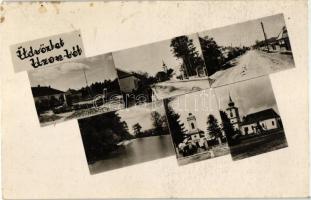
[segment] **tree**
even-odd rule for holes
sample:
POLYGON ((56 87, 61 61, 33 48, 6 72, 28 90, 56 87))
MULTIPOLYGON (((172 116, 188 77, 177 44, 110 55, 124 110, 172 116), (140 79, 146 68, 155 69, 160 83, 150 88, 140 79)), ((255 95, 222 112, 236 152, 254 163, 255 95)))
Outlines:
POLYGON ((152 123, 155 129, 154 130, 155 134, 158 135, 163 134, 163 119, 159 112, 155 111, 154 111, 151 113, 152 123))
POLYGON ((234 144, 235 140, 235 135, 236 135, 233 127, 230 121, 230 120, 227 115, 226 112, 220 110, 220 114, 222 122, 223 130, 225 134, 229 145, 230 145, 234 144))
POLYGON ((126 130, 126 126, 124 121, 122 122, 117 112, 110 112, 103 115, 97 115, 92 117, 81 119, 79 121, 79 125, 83 143, 86 154, 87 159, 90 164, 98 160, 103 159, 110 156, 108 155, 118 149, 117 143, 121 141, 135 138, 126 130))
POLYGON ((196 75, 196 68, 204 65, 204 61, 203 60, 200 56, 193 43, 193 40, 188 38, 187 36, 179 36, 181 37, 176 37, 171 40, 171 42, 170 46, 175 57, 182 59, 183 62, 185 67, 185 71, 188 76, 196 75))
POLYGON ((170 101, 170 99, 163 99, 166 112, 168 124, 170 128, 173 141, 176 146, 180 143, 183 142, 184 138, 185 131, 184 128, 184 124, 180 122, 180 115, 174 112, 172 108, 168 105, 170 101))
POLYGON ((210 114, 208 117, 207 122, 207 132, 213 137, 218 140, 219 143, 221 143, 222 132, 217 120, 214 116, 215 115, 210 114))
POLYGON ((139 123, 135 123, 137 124, 134 124, 132 128, 133 128, 134 132, 136 137, 140 135, 141 133, 141 128, 142 128, 140 124, 139 123))
POLYGON ((206 67, 208 68, 208 74, 209 76, 220 70, 222 65, 224 61, 224 57, 221 51, 220 45, 219 47, 214 39, 207 36, 206 36, 203 38, 199 37, 200 44, 202 49, 202 52, 206 67))

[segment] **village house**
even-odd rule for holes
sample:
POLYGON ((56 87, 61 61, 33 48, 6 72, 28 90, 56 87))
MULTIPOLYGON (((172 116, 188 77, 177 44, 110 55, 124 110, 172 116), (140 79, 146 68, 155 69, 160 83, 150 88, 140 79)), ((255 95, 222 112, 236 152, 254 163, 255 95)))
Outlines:
POLYGON ((31 87, 32 93, 34 97, 34 99, 36 103, 40 103, 53 100, 62 101, 64 100, 64 92, 50 87, 51 86, 42 86, 38 85, 37 87, 31 87))
POLYGON ((244 117, 243 121, 240 126, 241 126, 241 131, 242 135, 255 134, 260 134, 260 131, 269 131, 281 128, 279 124, 280 117, 279 116, 272 108, 264 110, 255 113, 249 114, 248 115, 244 117))
POLYGON ((117 69, 117 73, 119 80, 120 86, 120 90, 125 93, 129 93, 133 92, 133 91, 138 89, 140 80, 135 74, 127 72, 123 70, 117 69))
POLYGON ((66 102, 68 99, 71 103, 75 103, 78 102, 82 100, 82 93, 83 92, 72 89, 69 88, 64 94, 66 102))
POLYGON ((281 31, 277 37, 276 40, 281 49, 283 48, 284 50, 291 51, 291 47, 289 39, 287 30, 286 26, 283 26, 282 30, 281 31))
POLYGON ((264 51, 269 49, 269 51, 291 51, 291 47, 290 43, 286 26, 283 26, 281 30, 278 35, 274 37, 268 38, 267 39, 262 41, 258 41, 258 42, 255 46, 261 50, 263 50, 264 51))

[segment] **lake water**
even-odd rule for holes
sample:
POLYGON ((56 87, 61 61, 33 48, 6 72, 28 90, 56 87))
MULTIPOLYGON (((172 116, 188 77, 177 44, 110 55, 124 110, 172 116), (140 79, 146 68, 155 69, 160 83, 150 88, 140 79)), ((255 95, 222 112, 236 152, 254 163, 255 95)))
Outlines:
POLYGON ((160 136, 156 136, 143 138, 139 138, 132 140, 132 142, 126 146, 124 150, 117 154, 112 158, 104 160, 98 161, 91 165, 89 167, 91 174, 93 174, 123 167, 132 165, 165 157, 175 155, 174 149, 170 135, 164 135, 160 136))

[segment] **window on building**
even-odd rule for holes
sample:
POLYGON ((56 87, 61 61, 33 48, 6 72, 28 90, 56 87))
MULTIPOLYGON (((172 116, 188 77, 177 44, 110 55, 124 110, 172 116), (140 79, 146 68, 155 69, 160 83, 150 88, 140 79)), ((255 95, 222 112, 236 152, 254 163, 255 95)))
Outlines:
POLYGON ((233 113, 231 111, 230 113, 230 117, 233 117, 233 113))
POLYGON ((272 123, 273 127, 275 124, 273 120, 272 123))
POLYGON ((244 130, 245 134, 248 134, 248 129, 249 131, 248 127, 244 127, 244 130))
POLYGON ((191 123, 191 128, 194 129, 195 128, 194 123, 191 123))

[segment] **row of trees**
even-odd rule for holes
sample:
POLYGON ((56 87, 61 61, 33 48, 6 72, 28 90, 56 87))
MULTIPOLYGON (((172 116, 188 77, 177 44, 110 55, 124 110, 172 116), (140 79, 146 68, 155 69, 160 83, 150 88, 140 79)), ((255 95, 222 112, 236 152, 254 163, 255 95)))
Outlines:
POLYGON ((208 36, 204 36, 206 37, 199 37, 200 44, 202 49, 202 52, 205 63, 208 68, 208 74, 209 76, 220 70, 222 70, 232 66, 228 61, 229 61, 243 54, 248 50, 250 50, 250 48, 245 46, 241 47, 222 47, 218 45, 214 39, 208 36))
POLYGON ((119 92, 120 90, 118 79, 113 79, 115 80, 106 80, 103 82, 96 82, 86 87, 82 87, 81 89, 77 90, 77 92, 81 92, 82 96, 82 98, 86 98, 93 97, 99 94, 103 94, 104 90, 106 90, 107 94, 108 95, 112 93, 119 92))
POLYGON ((155 111, 154 110, 151 114, 153 129, 142 131, 141 130, 142 128, 140 124, 138 123, 134 124, 132 128, 133 128, 134 132, 136 138, 147 137, 152 136, 163 135, 168 134, 168 129, 166 119, 166 117, 161 115, 159 112, 155 111))

